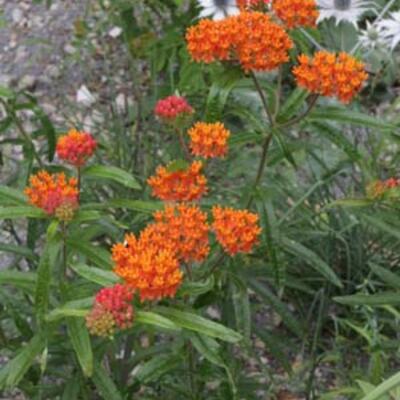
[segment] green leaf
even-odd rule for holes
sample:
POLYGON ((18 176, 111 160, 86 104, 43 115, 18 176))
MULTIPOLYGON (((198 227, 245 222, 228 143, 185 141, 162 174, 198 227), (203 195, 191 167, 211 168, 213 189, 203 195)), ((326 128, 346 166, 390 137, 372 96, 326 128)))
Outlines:
POLYGON ((69 238, 66 241, 68 246, 69 246, 80 253, 85 256, 95 264, 100 267, 107 270, 111 270, 112 266, 111 261, 111 256, 109 252, 103 248, 94 245, 88 242, 77 239, 69 238))
POLYGON ((101 219, 102 215, 100 212, 92 210, 89 211, 85 210, 78 210, 78 211, 74 216, 73 221, 76 222, 82 223, 83 222, 96 221, 100 219, 101 219))
MULTIPOLYGON (((51 272, 55 267, 57 257, 61 247, 60 241, 57 241, 48 237, 48 242, 44 248, 37 272, 37 279, 35 293, 35 311, 39 321, 42 321, 48 310, 51 281, 51 272)), ((49 229, 50 233, 51 235, 51 229, 49 229)))
POLYGON ((157 310, 177 325, 183 328, 194 331, 229 342, 235 343, 241 340, 242 336, 238 333, 220 324, 202 317, 194 313, 182 311, 172 308, 158 307, 157 310))
POLYGON ((236 328, 243 336, 248 343, 250 343, 251 329, 251 317, 249 296, 248 291, 233 285, 233 289, 232 300, 234 308, 235 314, 236 328))
POLYGON ((232 391, 232 398, 236 400, 237 390, 233 376, 230 369, 223 360, 219 353, 220 345, 213 339, 207 336, 196 333, 190 333, 190 339, 193 345, 198 352, 206 359, 211 363, 218 366, 223 368, 225 370, 230 387, 232 391))
POLYGON ((82 298, 84 299, 75 300, 67 302, 62 306, 58 308, 54 309, 47 315, 46 320, 50 322, 51 321, 56 321, 63 318, 68 317, 85 317, 92 305, 93 305, 94 297, 82 298))
POLYGON ((20 351, 18 355, 5 366, 0 372, 0 388, 6 387, 11 388, 17 386, 23 377, 35 360, 35 359, 43 350, 46 344, 46 339, 43 333, 39 333, 33 337, 27 345, 20 351))
POLYGON ((215 280, 214 275, 210 275, 206 280, 200 282, 190 281, 185 281, 179 289, 178 292, 179 296, 183 296, 187 295, 198 296, 202 294, 206 293, 213 289, 213 288, 215 284, 215 280))
POLYGON ((153 325, 163 329, 179 331, 180 330, 179 326, 178 326, 169 319, 162 316, 153 312, 139 311, 135 311, 135 323, 140 323, 149 325, 153 325))
POLYGON ((40 107, 36 98, 28 93, 25 93, 25 97, 26 95, 32 103, 32 107, 28 107, 35 113, 35 115, 41 123, 41 128, 38 132, 38 134, 45 136, 47 140, 48 154, 48 160, 49 162, 53 161, 55 151, 56 147, 56 132, 54 127, 51 121, 42 108, 40 107))
POLYGON ((371 200, 365 199, 339 199, 341 200, 336 200, 326 205, 325 204, 325 208, 339 207, 352 208, 356 208, 369 207, 375 203, 371 200))
POLYGON ((299 88, 295 88, 289 96, 285 102, 282 106, 277 120, 281 123, 288 121, 290 117, 292 117, 305 102, 305 101, 308 96, 308 92, 306 90, 299 88))
POLYGON ((238 133, 232 134, 230 138, 229 139, 229 147, 233 147, 249 143, 262 143, 264 137, 260 134, 248 132, 244 132, 242 133, 238 133))
POLYGON ((22 256, 28 259, 37 259, 37 257, 35 253, 29 248, 21 245, 15 245, 3 243, 0 243, 0 251, 2 251, 12 253, 17 255, 22 256))
POLYGON ((3 284, 11 285, 25 290, 27 289, 33 292, 36 284, 37 277, 36 273, 28 272, 23 272, 12 270, 0 270, 0 285, 3 284))
POLYGON ((180 357, 176 355, 172 354, 162 355, 156 356, 151 359, 147 362, 143 364, 137 373, 136 377, 140 382, 146 383, 158 380, 162 376, 172 370, 181 365, 182 361, 180 357))
POLYGON ((113 199, 106 203, 107 206, 118 208, 124 208, 145 213, 149 213, 151 214, 155 211, 160 210, 164 208, 164 203, 157 201, 143 201, 139 200, 121 199, 113 199))
POLYGON ((47 214, 42 210, 38 208, 31 206, 17 206, 13 207, 0 207, 0 219, 8 219, 29 218, 48 218, 47 214))
POLYGON ((333 284, 341 289, 343 286, 340 280, 334 272, 325 261, 324 261, 315 253, 301 244, 287 238, 282 238, 281 242, 283 246, 288 252, 301 259, 302 259, 333 284))
POLYGON ((378 276, 387 284, 392 287, 396 289, 400 289, 400 276, 390 271, 389 269, 381 267, 378 265, 371 262, 370 261, 369 265, 372 271, 378 276))
POLYGON ((20 191, 10 187, 0 185, 0 205, 5 206, 9 206, 13 205, 14 206, 19 205, 23 206, 27 204, 27 199, 25 195, 20 191))
POLYGON ((15 95, 13 91, 7 87, 1 85, 0 88, 0 97, 9 98, 13 98, 15 95))
POLYGON ((85 324, 84 320, 76 318, 67 318, 67 322, 68 334, 80 364, 85 376, 90 377, 93 372, 93 355, 90 340, 89 334, 85 324))
POLYGON ((69 317, 79 318, 83 318, 88 314, 89 310, 87 309, 74 309, 65 307, 61 307, 53 310, 44 318, 48 322, 53 322, 69 317))
POLYGON ((346 137, 342 132, 327 123, 321 123, 315 122, 311 125, 316 128, 317 134, 322 134, 344 152, 349 158, 351 160, 355 162, 363 158, 362 154, 359 153, 356 148, 346 137))
POLYGON ((400 293, 394 292, 382 292, 384 293, 370 294, 372 295, 364 294, 357 294, 346 296, 334 297, 333 300, 341 304, 353 306, 359 305, 372 306, 395 305, 400 305, 400 293))
POLYGON ((108 374, 102 365, 96 362, 92 377, 91 378, 97 389, 104 400, 122 400, 123 398, 114 382, 108 374))
POLYGON ((230 69, 224 72, 218 77, 214 79, 207 97, 206 108, 206 115, 205 120, 211 122, 216 121, 220 121, 222 117, 222 114, 229 96, 231 92, 242 77, 242 71, 239 69, 230 69))
POLYGON ((366 215, 364 214, 360 217, 367 222, 375 228, 394 237, 399 240, 400 240, 400 228, 383 221, 382 219, 370 215, 366 215))
POLYGON ((94 165, 84 169, 82 172, 83 177, 99 179, 111 180, 129 188, 139 190, 141 189, 141 186, 131 174, 119 168, 111 166, 94 165))
POLYGON ((362 126, 378 129, 387 130, 397 130, 396 126, 364 113, 353 111, 348 108, 329 107, 325 107, 322 109, 314 110, 307 119, 310 121, 319 121, 323 122, 330 121, 335 121, 343 123, 348 123, 353 125, 362 126))
POLYGON ((381 384, 371 391, 365 396, 360 400, 382 400, 384 396, 390 392, 392 390, 400 386, 400 372, 398 372, 390 378, 386 380, 381 384))
POLYGON ((70 265, 71 269, 75 271, 79 275, 90 281, 98 284, 102 286, 111 286, 119 282, 120 278, 113 272, 111 271, 89 266, 81 263, 75 264, 70 265))

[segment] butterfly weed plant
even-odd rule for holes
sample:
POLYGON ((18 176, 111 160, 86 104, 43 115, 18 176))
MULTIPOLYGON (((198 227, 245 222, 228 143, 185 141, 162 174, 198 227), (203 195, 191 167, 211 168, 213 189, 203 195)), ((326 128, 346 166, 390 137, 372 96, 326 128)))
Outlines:
POLYGON ((80 125, 55 128, 30 93, 16 93, 3 87, 0 92, 2 111, 1 132, 15 132, 14 139, 4 139, 1 143, 23 147, 22 158, 4 162, 15 167, 0 187, 0 219, 11 240, 0 244, 0 249, 13 258, 0 272, 0 341, 5 362, 0 372, 0 389, 6 393, 17 388, 31 399, 152 399, 363 398, 371 400, 394 394, 400 380, 391 368, 395 359, 388 349, 397 349, 399 278, 397 273, 399 232, 398 205, 400 181, 396 176, 398 123, 392 106, 378 119, 373 113, 382 97, 377 89, 377 71, 370 71, 361 48, 324 48, 327 28, 335 32, 335 24, 318 28, 319 9, 316 1, 278 0, 270 1, 239 1, 235 12, 222 18, 199 18, 196 3, 175 1, 98 3, 109 20, 123 28, 122 39, 130 58, 135 105, 122 111, 113 104, 101 111, 111 116, 87 132, 80 125), (24 106, 33 111, 38 130, 27 131, 19 115, 24 106), (157 20, 157 32, 151 30, 157 20))

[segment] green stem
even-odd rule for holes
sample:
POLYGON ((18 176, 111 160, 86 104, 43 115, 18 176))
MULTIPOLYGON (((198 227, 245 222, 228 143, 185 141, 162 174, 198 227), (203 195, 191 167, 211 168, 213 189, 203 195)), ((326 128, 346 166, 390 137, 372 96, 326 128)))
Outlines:
POLYGON ((257 173, 250 196, 247 203, 246 208, 248 208, 251 206, 254 199, 254 194, 260 182, 265 169, 267 159, 267 155, 270 145, 272 141, 273 134, 271 133, 266 136, 263 145, 261 159, 259 164, 257 173))
POLYGON ((281 66, 279 67, 278 76, 278 80, 277 89, 275 95, 275 108, 273 117, 275 121, 280 111, 280 106, 282 91, 283 70, 283 67, 281 66))
POLYGON ((81 168, 79 165, 77 168, 77 178, 78 194, 78 203, 80 202, 81 188, 81 168))
POLYGON ((262 88, 254 72, 252 71, 251 70, 250 74, 256 89, 259 95, 270 124, 272 126, 273 126, 275 121, 274 120, 273 116, 270 111, 269 108, 267 100, 265 96, 262 88))
POLYGON ((62 303, 65 303, 67 299, 66 298, 66 292, 67 270, 67 247, 66 243, 67 235, 67 228, 66 224, 63 220, 61 223, 62 246, 62 270, 60 276, 59 286, 62 303))

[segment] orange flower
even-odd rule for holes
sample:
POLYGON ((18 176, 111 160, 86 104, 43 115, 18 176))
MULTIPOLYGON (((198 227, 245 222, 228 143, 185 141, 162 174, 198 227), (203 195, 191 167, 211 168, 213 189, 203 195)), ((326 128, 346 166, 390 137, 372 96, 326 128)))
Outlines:
POLYGON ((300 64, 293 69, 298 85, 307 89, 311 92, 325 96, 336 97, 344 103, 350 102, 355 95, 359 92, 364 82, 369 76, 365 71, 365 65, 346 53, 341 53, 337 55, 324 51, 321 51, 316 53, 312 59, 305 55, 299 55, 299 62, 300 64))
POLYGON ((201 211, 198 206, 192 205, 180 204, 176 206, 166 206, 164 211, 159 211, 154 214, 156 223, 148 226, 143 233, 143 235, 149 234, 150 240, 157 240, 157 235, 160 240, 164 241, 169 240, 176 252, 179 260, 187 262, 195 261, 200 262, 206 258, 209 252, 209 240, 208 236, 209 230, 209 226, 207 222, 207 214, 201 211))
POLYGON ((227 140, 230 135, 230 131, 226 129, 222 123, 211 123, 197 122, 188 132, 191 139, 190 147, 193 155, 202 156, 206 158, 219 157, 225 156, 227 152, 227 140))
POLYGON ((112 251, 112 257, 115 263, 114 272, 119 276, 124 279, 127 284, 133 288, 138 290, 142 301, 147 299, 151 300, 174 296, 182 280, 183 275, 179 268, 179 265, 175 250, 171 247, 168 241, 159 241, 153 242, 148 234, 140 235, 139 240, 132 234, 125 235, 125 244, 119 243, 113 246, 112 251))
POLYGON ((74 210, 78 209, 78 194, 77 181, 74 177, 67 180, 64 173, 50 175, 47 171, 40 171, 39 173, 30 177, 30 187, 25 189, 25 193, 28 197, 31 204, 44 210, 49 215, 55 215, 62 220, 68 220, 72 218, 74 210))
POLYGON ((288 52, 293 43, 283 28, 279 25, 273 22, 269 16, 260 12, 243 12, 238 15, 229 17, 219 21, 201 20, 198 25, 189 28, 186 37, 189 52, 194 60, 209 63, 216 61, 231 60, 238 60, 244 70, 269 71, 288 61, 288 52))
POLYGON ((219 61, 228 60, 231 58, 231 52, 232 46, 238 33, 238 25, 234 23, 234 21, 231 17, 220 21, 214 21, 207 19, 203 19, 196 25, 189 28, 186 34, 187 46, 189 52, 194 61, 209 63, 219 60, 219 61))
POLYGON ((212 227, 216 235, 217 240, 226 252, 233 256, 234 255, 240 252, 246 253, 251 251, 253 247, 258 241, 258 237, 261 232, 261 229, 258 225, 258 217, 257 215, 246 210, 235 210, 231 208, 223 208, 219 206, 215 206, 212 210, 214 220, 212 227))
POLYGON ((315 27, 316 23, 319 13, 316 2, 315 0, 273 0, 272 7, 277 16, 283 21, 288 28, 295 28, 304 26, 307 27, 315 27))
POLYGON ((186 169, 181 169, 175 170, 171 165, 167 168, 161 166, 157 168, 156 175, 149 178, 147 183, 152 187, 153 195, 164 201, 191 201, 200 199, 207 191, 206 183, 207 183, 205 176, 200 173, 203 166, 202 161, 195 161, 186 169))
POLYGON ((58 157, 77 167, 81 167, 86 163, 87 159, 92 156, 97 146, 97 143, 94 139, 91 134, 84 132, 80 132, 72 128, 67 135, 61 136, 58 140, 56 149, 58 157))
POLYGON ((367 197, 374 200, 383 198, 394 189, 400 189, 400 179, 392 178, 383 181, 379 180, 372 182, 366 187, 367 197))
POLYGON ((115 330, 115 326, 122 330, 130 328, 133 324, 134 312, 131 302, 133 298, 134 292, 132 288, 125 285, 117 284, 113 286, 101 289, 96 295, 94 305, 91 311, 86 317, 86 323, 88 328, 91 333, 100 336, 112 336, 115 330))

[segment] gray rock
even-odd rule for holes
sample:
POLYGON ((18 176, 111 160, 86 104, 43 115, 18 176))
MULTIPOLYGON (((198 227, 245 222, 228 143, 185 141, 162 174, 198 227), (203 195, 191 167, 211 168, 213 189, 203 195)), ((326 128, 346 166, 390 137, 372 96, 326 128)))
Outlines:
POLYGON ((36 84, 36 80, 35 76, 31 75, 26 75, 22 77, 18 83, 18 88, 21 90, 29 90, 34 89, 34 88, 36 84))
POLYGON ((16 24, 20 24, 24 17, 22 9, 16 8, 14 9, 13 10, 11 16, 12 17, 12 21, 16 24))

